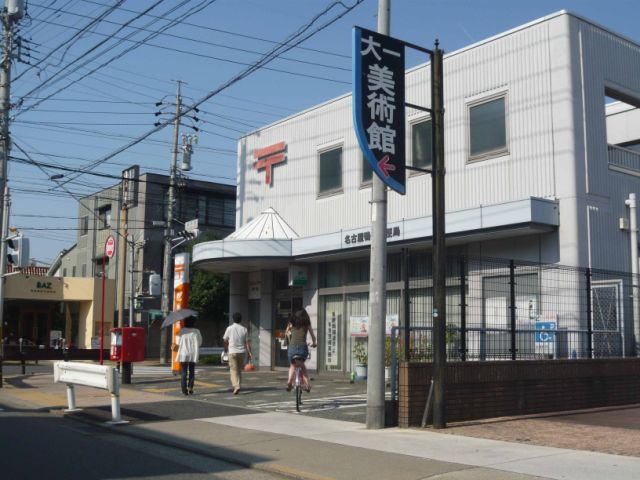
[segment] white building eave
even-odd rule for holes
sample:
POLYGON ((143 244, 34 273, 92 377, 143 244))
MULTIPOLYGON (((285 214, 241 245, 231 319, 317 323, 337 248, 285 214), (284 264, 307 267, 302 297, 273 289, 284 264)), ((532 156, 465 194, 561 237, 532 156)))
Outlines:
MULTIPOLYGON (((206 270, 224 272, 280 268, 294 261, 310 261, 331 255, 370 248, 370 225, 314 236, 284 239, 227 239, 197 244, 193 250, 193 263, 198 267, 206 270)), ((470 240, 504 238, 550 231, 559 225, 559 206, 556 201, 532 197, 522 200, 485 206, 447 213, 446 230, 448 242, 457 243, 470 240)), ((430 216, 391 222, 387 226, 388 246, 423 243, 432 238, 432 221, 430 216)))

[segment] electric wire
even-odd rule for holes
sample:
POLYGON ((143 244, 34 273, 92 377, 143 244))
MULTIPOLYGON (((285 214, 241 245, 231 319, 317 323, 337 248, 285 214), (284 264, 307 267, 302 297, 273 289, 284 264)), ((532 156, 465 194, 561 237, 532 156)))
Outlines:
MULTIPOLYGON (((356 0, 352 6, 345 6, 340 2, 334 2, 314 17, 296 32, 288 37, 284 47, 276 47, 270 52, 251 66, 234 76, 187 108, 180 114, 182 116, 192 111, 197 107, 211 98, 259 69, 266 64, 275 59, 279 55, 293 48, 324 29, 350 12, 365 0, 356 0), (341 4, 345 9, 330 20, 321 25, 311 32, 305 33, 316 21, 320 17, 325 14, 337 4, 341 4)), ((118 155, 172 123, 173 120, 167 120, 162 122, 156 127, 104 157, 89 164, 80 172, 76 176, 82 175, 84 171, 88 171, 118 155)))

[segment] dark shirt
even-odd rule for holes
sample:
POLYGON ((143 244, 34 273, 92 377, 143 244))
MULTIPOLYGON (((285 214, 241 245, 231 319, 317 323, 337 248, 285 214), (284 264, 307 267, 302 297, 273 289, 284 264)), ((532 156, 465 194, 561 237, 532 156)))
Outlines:
POLYGON ((307 345, 306 340, 308 328, 307 326, 299 328, 293 327, 291 329, 291 334, 290 345, 294 346, 307 345))

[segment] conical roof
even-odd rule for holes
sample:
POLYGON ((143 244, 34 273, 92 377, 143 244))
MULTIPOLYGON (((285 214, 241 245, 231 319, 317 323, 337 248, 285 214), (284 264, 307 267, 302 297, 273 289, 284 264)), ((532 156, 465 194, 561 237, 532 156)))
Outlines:
POLYGON ((269 207, 258 216, 227 237, 227 239, 239 240, 256 239, 290 239, 299 238, 296 233, 282 218, 273 208, 269 207))

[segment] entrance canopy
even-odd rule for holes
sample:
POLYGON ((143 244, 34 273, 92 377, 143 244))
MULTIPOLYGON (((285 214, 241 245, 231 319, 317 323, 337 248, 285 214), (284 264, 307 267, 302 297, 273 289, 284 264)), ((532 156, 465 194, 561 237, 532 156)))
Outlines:
MULTIPOLYGON (((196 267, 215 272, 252 271, 264 269, 286 268, 291 262, 316 261, 328 256, 336 257, 352 255, 356 252, 369 249, 371 241, 371 225, 306 237, 299 237, 273 209, 269 208, 260 215, 223 240, 199 243, 193 247, 193 261, 196 267)), ((506 238, 548 232, 559 226, 559 204, 555 201, 532 197, 526 199, 447 213, 446 222, 447 243, 451 245, 491 239, 506 238)), ((387 224, 387 242, 391 250, 395 246, 424 243, 428 247, 432 236, 432 220, 430 216, 391 222, 387 224)))

